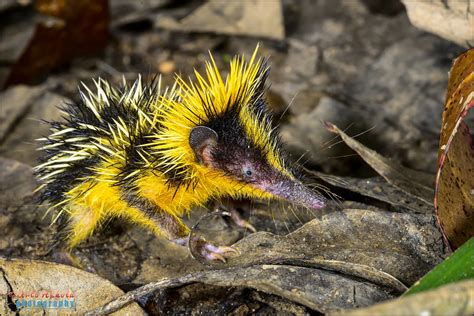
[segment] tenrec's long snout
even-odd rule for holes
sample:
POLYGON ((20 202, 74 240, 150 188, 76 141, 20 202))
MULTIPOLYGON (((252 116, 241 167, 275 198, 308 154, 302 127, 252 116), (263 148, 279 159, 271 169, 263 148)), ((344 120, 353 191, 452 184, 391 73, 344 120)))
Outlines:
POLYGON ((311 190, 305 186, 297 180, 290 179, 286 177, 282 179, 270 184, 261 187, 261 189, 276 196, 298 205, 312 209, 319 209, 325 206, 325 198, 316 192, 311 190))

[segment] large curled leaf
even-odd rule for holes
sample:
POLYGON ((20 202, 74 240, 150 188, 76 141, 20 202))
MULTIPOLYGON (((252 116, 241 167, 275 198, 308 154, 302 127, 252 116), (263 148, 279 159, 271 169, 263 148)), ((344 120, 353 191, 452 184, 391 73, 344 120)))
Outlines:
POLYGON ((456 58, 451 69, 447 94, 442 120, 440 142, 438 154, 438 169, 436 183, 436 193, 434 201, 437 217, 445 236, 453 248, 457 248, 474 235, 474 153, 473 140, 468 127, 464 120, 470 108, 474 107, 474 49, 470 49, 463 54, 456 58))

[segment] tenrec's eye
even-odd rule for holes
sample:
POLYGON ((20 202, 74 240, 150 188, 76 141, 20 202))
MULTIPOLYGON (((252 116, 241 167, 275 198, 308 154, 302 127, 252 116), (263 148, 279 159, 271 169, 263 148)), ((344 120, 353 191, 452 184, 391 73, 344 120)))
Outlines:
POLYGON ((243 174, 247 177, 249 177, 253 175, 253 171, 249 168, 248 167, 244 167, 243 170, 243 174))

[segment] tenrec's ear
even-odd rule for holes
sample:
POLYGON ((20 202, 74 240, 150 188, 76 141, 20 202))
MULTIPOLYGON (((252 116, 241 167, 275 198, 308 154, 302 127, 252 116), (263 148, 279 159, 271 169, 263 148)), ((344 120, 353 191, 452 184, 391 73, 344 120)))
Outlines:
POLYGON ((210 149, 217 144, 218 136, 216 132, 212 129, 208 127, 204 126, 195 126, 191 131, 189 138, 189 142, 190 146, 193 150, 199 162, 204 165, 209 165, 211 161, 210 160, 210 149))

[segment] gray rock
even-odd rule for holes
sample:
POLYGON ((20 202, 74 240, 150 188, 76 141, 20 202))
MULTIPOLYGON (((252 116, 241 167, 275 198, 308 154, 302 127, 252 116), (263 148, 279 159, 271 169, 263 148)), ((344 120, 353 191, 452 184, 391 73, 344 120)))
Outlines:
POLYGON ((29 109, 31 105, 40 94, 44 92, 44 89, 40 87, 32 88, 25 86, 18 86, 5 91, 0 94, 0 103, 1 107, 0 116, 0 143, 8 136, 9 132, 13 129, 15 124, 22 118, 29 109))
MULTIPOLYGON (((8 259, 0 258, 0 303, 2 306, 2 315, 15 315, 14 310, 8 310, 8 298, 12 299, 9 292, 20 294, 26 292, 25 288, 37 295, 38 301, 27 297, 25 301, 30 303, 34 302, 43 301, 51 303, 56 303, 56 300, 49 298, 43 296, 46 291, 54 295, 62 295, 57 301, 69 303, 73 302, 74 306, 69 305, 69 309, 66 305, 58 308, 63 312, 67 314, 71 312, 83 315, 88 310, 96 307, 114 298, 123 294, 123 291, 109 281, 74 267, 41 261, 14 259, 8 259), (73 293, 72 297, 64 296, 73 293)), ((119 314, 126 315, 140 315, 144 313, 137 303, 133 303, 121 310, 119 314)), ((36 310, 41 310, 45 314, 54 308, 48 307, 41 308, 36 305, 36 310)), ((30 311, 35 311, 35 308, 31 308, 30 311)), ((12 301, 17 301, 14 297, 12 301)), ((18 301, 23 301, 20 297, 18 301)))
POLYGON ((369 122, 377 126, 377 132, 380 142, 386 145, 383 150, 386 156, 391 156, 415 169, 435 172, 441 117, 447 84, 447 74, 450 64, 447 57, 454 49, 441 40, 428 35, 418 34, 418 36, 407 38, 385 49, 377 59, 349 85, 345 92, 353 97, 369 122))
POLYGON ((289 45, 288 54, 283 64, 278 64, 276 71, 276 76, 272 74, 272 77, 277 77, 275 81, 272 81, 273 88, 278 91, 283 98, 289 102, 302 90, 306 88, 310 85, 311 80, 318 69, 320 52, 316 45, 309 45, 302 41, 295 39, 289 39, 288 42, 289 45))
POLYGON ((281 40, 285 37, 281 2, 279 0, 271 1, 262 0, 246 1, 236 1, 212 0, 205 3, 189 15, 179 21, 169 18, 162 18, 157 21, 157 26, 162 28, 190 32, 206 32, 222 34, 239 35, 267 38, 281 40))
POLYGON ((48 227, 48 223, 43 217, 44 213, 40 211, 40 208, 35 199, 33 191, 37 188, 38 184, 35 179, 32 168, 25 164, 9 159, 0 158, 0 230, 2 233, 0 239, 0 256, 10 256, 13 252, 17 258, 22 255, 28 255, 33 256, 33 254, 44 251, 48 246, 48 242, 52 237, 46 233, 47 229, 38 229, 38 226, 48 227))
POLYGON ((34 88, 23 86, 17 86, 9 89, 3 93, 0 97, 2 104, 5 104, 8 110, 5 121, 7 124, 2 124, 0 130, 4 135, 3 140, 0 144, 0 155, 7 158, 15 159, 24 163, 32 165, 36 164, 39 153, 37 150, 38 144, 36 139, 46 136, 49 132, 49 126, 41 122, 41 120, 60 120, 61 114, 58 107, 68 100, 61 96, 47 91, 44 87, 38 87, 34 88))
POLYGON ((2 180, 0 182, 0 209, 4 210, 11 209, 31 203, 31 197, 33 196, 33 192, 37 185, 36 181, 34 177, 32 168, 29 166, 13 160, 0 158, 0 176, 2 180))
MULTIPOLYGON (((434 36, 420 31, 411 25, 406 15, 402 13, 391 17, 371 14, 361 1, 323 1, 299 1, 292 19, 294 23, 287 37, 303 43, 307 52, 313 45, 318 53, 317 68, 306 66, 308 75, 312 70, 312 75, 303 77, 293 77, 284 71, 287 64, 312 65, 306 54, 300 54, 301 58, 291 58, 291 52, 295 50, 290 43, 288 58, 276 59, 272 69, 272 85, 282 91, 282 95, 288 104, 295 95, 302 93, 309 100, 303 100, 304 106, 293 104, 290 108, 291 114, 311 113, 310 106, 315 107, 320 94, 327 95, 346 104, 348 108, 360 114, 354 119, 350 111, 337 113, 341 128, 347 127, 347 122, 356 123, 366 129, 373 128, 370 139, 375 146, 371 146, 384 155, 395 159, 412 168, 431 172, 435 172, 441 115, 451 59, 462 51, 459 47, 434 36)), ((291 122, 295 135, 306 135, 297 147, 309 149, 313 157, 320 153, 320 149, 316 151, 314 140, 309 141, 308 136, 321 135, 322 126, 318 122, 327 118, 317 116, 318 111, 304 118, 316 122, 300 124, 303 117, 291 122), (301 126, 301 132, 296 131, 301 126)), ((340 162, 339 170, 344 170, 347 160, 340 162)), ((320 159, 313 161, 320 164, 320 159)))
MULTIPOLYGON (((348 128, 351 134, 356 134, 368 129, 364 124, 364 118, 361 114, 347 106, 347 105, 327 96, 323 96, 312 111, 308 113, 302 112, 301 114, 291 118, 289 124, 282 127, 281 132, 282 138, 291 151, 299 155, 304 155, 303 162, 310 161, 311 163, 321 165, 324 170, 330 170, 335 164, 340 165, 339 161, 334 158, 353 154, 346 146, 334 144, 339 143, 338 138, 328 131, 323 123, 327 121, 334 123, 342 128, 348 128)), ((310 106, 306 105, 304 109, 307 110, 310 106)), ((299 104, 299 109, 305 105, 299 104)), ((295 104, 298 100, 295 97, 295 104)))
POLYGON ((474 47, 474 10, 472 0, 402 0, 406 8, 411 22, 417 27, 440 36, 457 44, 466 47, 474 47))

